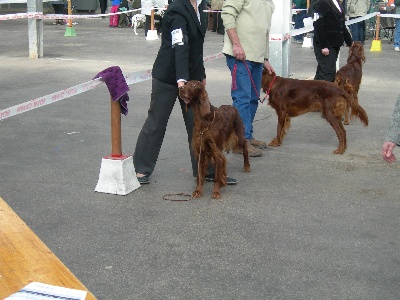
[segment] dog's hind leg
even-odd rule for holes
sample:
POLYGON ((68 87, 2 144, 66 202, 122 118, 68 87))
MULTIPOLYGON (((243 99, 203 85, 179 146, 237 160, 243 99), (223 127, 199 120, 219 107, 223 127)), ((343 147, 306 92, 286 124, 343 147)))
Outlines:
POLYGON ((339 147, 335 150, 332 152, 335 154, 342 154, 344 153, 347 146, 346 135, 346 131, 343 125, 341 120, 342 116, 336 116, 330 112, 326 112, 328 113, 325 113, 326 119, 328 121, 335 131, 339 141, 339 147))
MULTIPOLYGON (((349 79, 346 79, 346 81, 345 85, 343 89, 350 95, 353 95, 354 99, 358 104, 357 94, 358 92, 354 90, 350 82, 349 83, 349 79)), ((344 125, 349 125, 350 107, 350 105, 345 102, 345 106, 344 111, 345 111, 344 116, 344 125)))
POLYGON ((238 138, 238 145, 241 150, 243 154, 244 162, 244 171, 246 172, 250 172, 250 165, 249 160, 248 151, 245 138, 244 135, 244 128, 240 119, 239 113, 238 115, 237 113, 237 118, 239 119, 236 124, 236 129, 235 131, 238 138))

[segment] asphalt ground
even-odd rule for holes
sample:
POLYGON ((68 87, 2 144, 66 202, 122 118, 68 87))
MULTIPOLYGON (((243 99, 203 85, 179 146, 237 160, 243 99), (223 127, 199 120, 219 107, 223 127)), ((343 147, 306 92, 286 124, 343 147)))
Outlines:
MULTIPOLYGON (((380 149, 399 90, 399 53, 393 52, 393 45, 382 40, 382 52, 370 52, 371 39, 365 44, 367 61, 364 66, 359 101, 368 114, 370 124, 366 128, 357 120, 346 127, 348 146, 344 155, 333 155, 338 143, 335 132, 317 112, 294 118, 282 147, 265 149, 261 158, 251 158, 251 173, 243 173, 241 156, 228 154, 228 173, 239 180, 238 185, 222 188, 222 200, 211 199, 212 184, 207 182, 203 198, 184 202, 164 201, 162 196, 173 193, 191 193, 196 185, 191 173, 186 134, 178 104, 172 113, 158 162, 150 183, 125 196, 94 192, 103 156, 111 154, 109 90, 104 85, 67 99, 0 121, 0 195, 98 299, 400 299, 400 236, 399 163, 387 164, 380 158, 380 149)), ((120 66, 125 75, 151 68, 161 41, 145 41, 143 28, 135 36, 132 29, 109 28, 106 19, 79 19, 76 27, 77 37, 64 37, 65 27, 44 20, 44 58, 34 60, 28 59, 28 28, 25 20, 0 21, 0 110, 89 81, 99 72, 110 66, 120 66)), ((122 146, 124 154, 132 156, 138 134, 145 120, 150 98, 151 80, 130 85, 129 115, 122 117, 122 146)), ((206 63, 208 92, 212 103, 217 106, 230 103, 230 74, 223 58, 206 63)), ((294 78, 306 79, 314 76, 316 65, 313 50, 291 43, 290 72, 294 78)), ((256 138, 268 141, 275 136, 277 120, 275 112, 265 103, 259 107, 254 124, 256 138)), ((205 44, 205 56, 221 52, 223 36, 208 31, 205 44)), ((345 64, 348 49, 343 48, 339 65, 345 64)))

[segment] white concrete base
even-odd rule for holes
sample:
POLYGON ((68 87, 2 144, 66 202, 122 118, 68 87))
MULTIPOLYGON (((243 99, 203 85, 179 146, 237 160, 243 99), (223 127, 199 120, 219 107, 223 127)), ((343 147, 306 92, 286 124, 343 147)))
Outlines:
POLYGON ((313 46, 312 42, 312 38, 308 37, 304 37, 303 40, 302 48, 303 47, 311 48, 313 46))
POLYGON ((158 38, 157 30, 148 30, 147 33, 146 40, 157 40, 158 38))
POLYGON ((122 195, 126 195, 141 186, 137 179, 132 157, 130 156, 119 159, 103 158, 100 171, 99 178, 95 191, 105 193, 122 195))

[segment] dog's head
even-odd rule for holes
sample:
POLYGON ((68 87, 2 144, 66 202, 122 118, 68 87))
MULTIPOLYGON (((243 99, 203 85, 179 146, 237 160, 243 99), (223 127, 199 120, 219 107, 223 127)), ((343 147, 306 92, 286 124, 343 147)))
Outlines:
POLYGON ((360 64, 363 62, 365 63, 366 59, 366 58, 364 54, 364 48, 362 42, 358 41, 354 41, 352 45, 349 50, 349 54, 347 62, 349 62, 353 60, 358 60, 360 64))
POLYGON ((211 112, 211 105, 209 101, 207 92, 206 91, 205 86, 202 82, 193 80, 192 81, 188 81, 185 85, 179 88, 179 98, 183 100, 186 104, 186 108, 192 107, 194 110, 199 112, 203 116, 211 112))
POLYGON ((264 93, 266 93, 270 88, 270 86, 276 76, 276 73, 274 72, 273 71, 271 75, 266 69, 263 69, 262 74, 262 80, 261 87, 264 93))
POLYGON ((179 90, 179 96, 186 104, 190 106, 190 105, 194 106, 195 102, 201 102, 203 98, 204 99, 207 98, 207 93, 205 89, 205 87, 203 83, 199 81, 191 80, 193 81, 187 81, 185 85, 180 87, 179 90))

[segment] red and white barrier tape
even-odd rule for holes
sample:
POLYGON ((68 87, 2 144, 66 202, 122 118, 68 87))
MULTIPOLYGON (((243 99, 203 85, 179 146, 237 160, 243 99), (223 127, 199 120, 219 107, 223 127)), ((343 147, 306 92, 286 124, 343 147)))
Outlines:
MULTIPOLYGON (((141 8, 137 9, 135 9, 127 11, 122 11, 114 13, 102 14, 79 15, 74 14, 68 15, 70 14, 43 14, 43 12, 31 13, 24 13, 10 14, 0 15, 0 20, 12 20, 25 18, 44 19, 90 19, 102 17, 107 17, 112 15, 116 15, 129 13, 139 11, 141 11, 141 8)), ((163 8, 154 7, 154 9, 158 11, 163 10, 165 9, 163 8)))
MULTIPOLYGON (((79 94, 93 89, 99 85, 103 83, 101 79, 102 78, 98 78, 60 91, 22 103, 6 109, 0 110, 0 121, 19 114, 39 108, 44 106, 50 104, 66 99, 79 94)), ((126 76, 125 77, 127 84, 129 85, 141 82, 148 80, 152 78, 152 74, 151 70, 141 71, 132 73, 126 76)), ((204 58, 204 62, 212 61, 213 60, 218 59, 224 56, 221 52, 217 54, 211 55, 204 58)))

